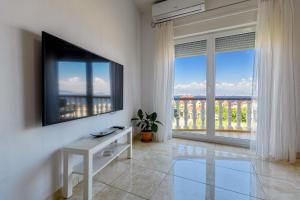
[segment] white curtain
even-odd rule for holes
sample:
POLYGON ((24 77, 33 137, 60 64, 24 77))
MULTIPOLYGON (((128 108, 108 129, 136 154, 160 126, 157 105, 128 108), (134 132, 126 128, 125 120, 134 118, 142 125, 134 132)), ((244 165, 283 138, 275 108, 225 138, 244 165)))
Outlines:
POLYGON ((253 145, 259 155, 266 159, 287 160, 294 163, 296 156, 296 111, 294 66, 293 59, 293 18, 294 8, 292 0, 259 0, 258 13, 256 47, 256 63, 254 81, 254 102, 256 127, 254 131, 255 140, 253 145))
POLYGON ((156 25, 155 30, 155 46, 154 69, 154 81, 155 81, 153 97, 153 105, 154 111, 158 113, 158 118, 163 124, 163 126, 159 126, 159 130, 156 134, 156 141, 163 142, 171 138, 172 130, 172 119, 173 113, 172 104, 173 94, 174 72, 174 51, 173 28, 173 22, 165 22, 156 25))

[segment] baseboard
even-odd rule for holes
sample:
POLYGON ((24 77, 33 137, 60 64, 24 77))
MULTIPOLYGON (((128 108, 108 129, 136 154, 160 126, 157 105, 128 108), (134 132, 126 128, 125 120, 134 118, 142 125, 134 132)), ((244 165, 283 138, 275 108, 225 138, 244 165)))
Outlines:
MULTIPOLYGON (((60 200, 62 197, 62 188, 60 188, 51 195, 46 199, 48 200, 60 200)), ((79 183, 83 181, 83 176, 81 175, 74 174, 72 177, 72 181, 73 187, 77 186, 79 183)))

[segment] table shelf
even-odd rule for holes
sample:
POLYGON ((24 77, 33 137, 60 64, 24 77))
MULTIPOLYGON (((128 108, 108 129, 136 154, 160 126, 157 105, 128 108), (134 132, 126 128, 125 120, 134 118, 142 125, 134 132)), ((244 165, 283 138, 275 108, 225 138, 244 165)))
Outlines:
MULTIPOLYGON (((93 156, 93 176, 96 174, 106 166, 113 160, 125 151, 130 147, 130 144, 113 144, 111 145, 99 152, 93 156), (113 150, 113 152, 111 156, 103 156, 102 154, 106 149, 113 150)), ((81 163, 73 167, 73 174, 78 174, 83 175, 83 163, 81 163)))

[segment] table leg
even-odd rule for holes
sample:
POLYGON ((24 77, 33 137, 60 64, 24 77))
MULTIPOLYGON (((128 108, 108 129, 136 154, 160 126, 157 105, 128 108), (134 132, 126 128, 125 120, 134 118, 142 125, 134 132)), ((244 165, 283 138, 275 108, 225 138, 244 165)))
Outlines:
POLYGON ((72 169, 70 161, 70 157, 68 152, 64 151, 63 154, 64 165, 63 180, 63 196, 64 198, 68 198, 72 196, 72 191, 73 187, 72 182, 72 169))
POLYGON ((130 143, 130 146, 127 151, 127 156, 130 160, 132 157, 132 131, 130 131, 127 135, 127 141, 129 145, 130 143))
POLYGON ((86 200, 92 200, 93 195, 92 190, 93 170, 93 155, 89 153, 90 154, 85 155, 84 158, 84 166, 83 189, 84 189, 83 194, 83 199, 86 200))

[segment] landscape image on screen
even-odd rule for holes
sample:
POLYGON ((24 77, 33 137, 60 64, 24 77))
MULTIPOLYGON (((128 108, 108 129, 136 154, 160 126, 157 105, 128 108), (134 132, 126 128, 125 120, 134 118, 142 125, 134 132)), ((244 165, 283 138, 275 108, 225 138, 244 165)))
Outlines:
POLYGON ((43 47, 44 51, 43 62, 44 69, 43 80, 44 87, 43 88, 44 97, 43 102, 43 124, 48 125, 80 118, 121 110, 123 109, 123 66, 117 63, 91 53, 64 41, 48 34, 43 34, 43 47))

